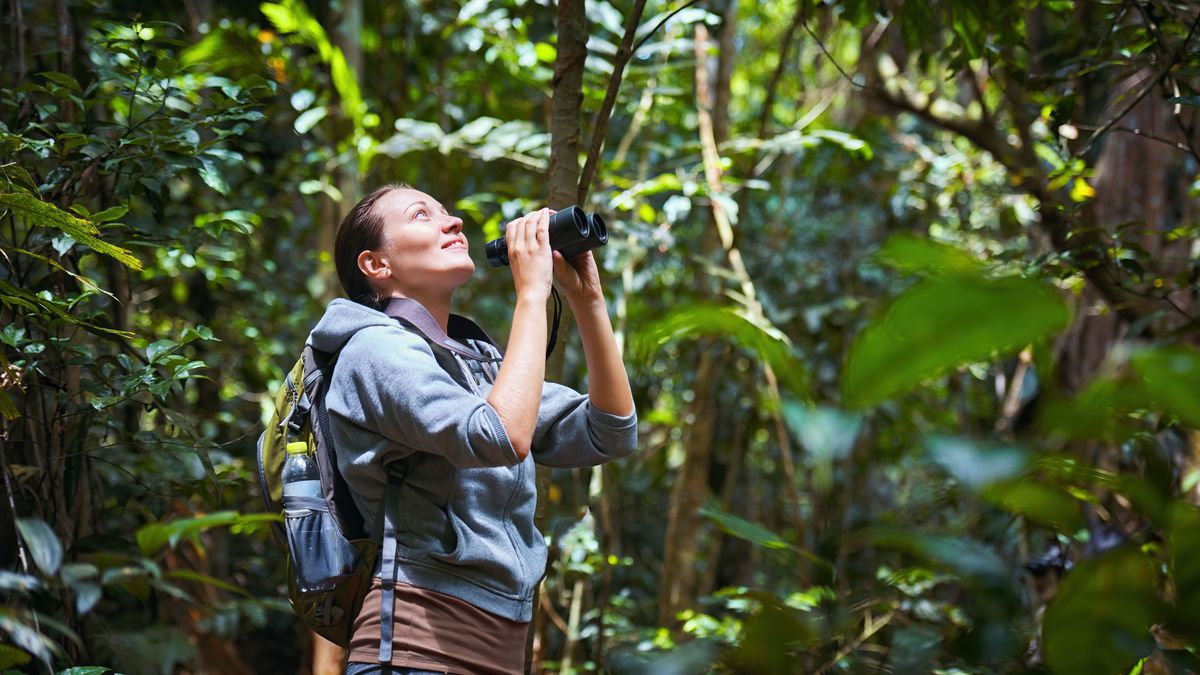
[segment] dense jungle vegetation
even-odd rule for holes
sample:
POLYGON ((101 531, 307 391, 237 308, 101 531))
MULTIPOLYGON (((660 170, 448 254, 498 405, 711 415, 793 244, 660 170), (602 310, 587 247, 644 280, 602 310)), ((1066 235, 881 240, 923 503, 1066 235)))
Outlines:
MULTIPOLYGON (((596 470, 550 470, 539 476, 540 524, 553 546, 528 649, 532 670, 567 673, 1200 673, 1200 180, 1200 7, 1183 0, 700 0, 232 1, 4 0, 0 19, 0 671, 78 673, 323 673, 313 654, 325 653, 289 610, 283 557, 261 503, 253 450, 280 383, 325 304, 339 293, 331 258, 334 225, 367 190, 391 180, 417 185, 462 215, 478 271, 455 305, 500 337, 511 319, 512 278, 483 264, 483 243, 522 212, 577 203, 608 218, 612 238, 598 258, 641 419, 638 454, 596 470)), ((581 388, 587 374, 567 316, 550 378, 581 388)))

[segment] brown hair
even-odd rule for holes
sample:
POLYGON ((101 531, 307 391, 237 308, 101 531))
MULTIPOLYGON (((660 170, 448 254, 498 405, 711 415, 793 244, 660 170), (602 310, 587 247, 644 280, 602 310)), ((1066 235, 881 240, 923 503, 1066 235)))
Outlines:
POLYGON ((393 183, 376 188, 357 203, 346 215, 337 228, 335 236, 334 257, 337 274, 343 290, 349 299, 375 309, 381 308, 387 299, 379 295, 358 266, 358 257, 362 251, 377 249, 381 242, 384 222, 382 217, 375 209, 376 202, 385 195, 395 189, 409 189, 408 185, 401 183, 393 183))

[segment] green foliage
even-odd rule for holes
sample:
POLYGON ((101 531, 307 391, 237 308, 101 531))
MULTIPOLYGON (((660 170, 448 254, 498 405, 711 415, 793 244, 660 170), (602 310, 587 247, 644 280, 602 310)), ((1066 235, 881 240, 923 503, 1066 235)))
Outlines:
POLYGON ((253 533, 260 530, 262 524, 282 520, 279 514, 264 513, 242 514, 231 511, 225 511, 192 518, 177 519, 164 523, 157 523, 144 526, 137 531, 136 536, 137 544, 143 555, 152 555, 167 546, 173 549, 183 541, 188 541, 198 549, 203 550, 200 534, 212 527, 230 526, 234 533, 253 533))
POLYGON ((704 336, 724 337, 771 365, 788 391, 797 396, 805 396, 807 389, 806 379, 792 353, 788 339, 775 328, 761 319, 756 319, 732 308, 703 305, 680 308, 644 327, 631 340, 631 354, 635 359, 648 360, 655 352, 676 341, 704 336))
MULTIPOLYGON (((941 274, 921 281, 901 293, 880 316, 861 331, 850 350, 846 363, 845 396, 847 404, 857 407, 875 405, 923 381, 970 362, 1017 350, 1068 326, 1072 314, 1057 293, 1039 281, 1016 277, 991 278, 975 272, 966 271, 953 274, 941 274)), ((935 273, 943 271, 948 264, 961 268, 966 264, 962 256, 948 256, 933 246, 917 247, 907 238, 884 248, 884 259, 935 273)))
POLYGON ((1058 594, 1046 609, 1044 635, 1044 654, 1051 671, 1057 673, 1124 671, 1153 650, 1155 643, 1149 632, 1158 612, 1158 600, 1155 590, 1156 575, 1153 564, 1137 550, 1118 549, 1098 559, 1086 561, 1076 566, 1066 578, 1058 594))
MULTIPOLYGON (((71 215, 30 195, 18 193, 6 194, 0 193, 0 207, 12 209, 31 224, 58 229, 75 241, 85 245, 97 252, 107 255, 136 270, 142 269, 142 263, 127 250, 107 243, 97 238, 100 232, 94 224, 71 215)), ((93 220, 100 223, 120 217, 126 211, 125 207, 114 207, 92 216, 93 220)))

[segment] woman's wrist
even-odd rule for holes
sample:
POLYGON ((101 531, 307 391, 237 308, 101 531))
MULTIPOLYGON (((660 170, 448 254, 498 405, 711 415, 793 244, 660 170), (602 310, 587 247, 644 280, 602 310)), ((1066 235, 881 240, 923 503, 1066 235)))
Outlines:
POLYGON ((527 304, 534 306, 540 305, 544 307, 550 296, 550 292, 549 288, 526 287, 528 288, 518 288, 516 296, 516 305, 527 304))
POLYGON ((578 315, 599 310, 607 317, 607 304, 602 292, 596 292, 572 296, 568 296, 567 301, 573 313, 578 315))

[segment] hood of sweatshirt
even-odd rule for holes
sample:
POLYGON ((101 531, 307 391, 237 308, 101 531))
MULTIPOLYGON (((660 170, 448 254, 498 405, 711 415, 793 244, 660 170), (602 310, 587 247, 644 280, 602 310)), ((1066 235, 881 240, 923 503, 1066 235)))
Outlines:
POLYGON ((327 352, 338 352, 353 335, 362 329, 373 326, 394 326, 396 321, 384 313, 344 298, 339 298, 331 301, 322 317, 309 335, 308 343, 316 349, 327 352))

